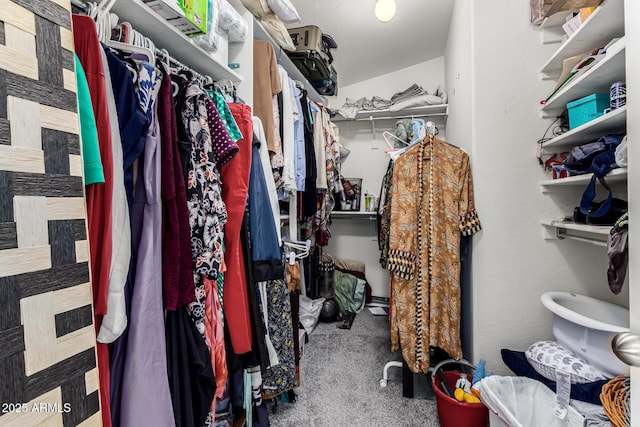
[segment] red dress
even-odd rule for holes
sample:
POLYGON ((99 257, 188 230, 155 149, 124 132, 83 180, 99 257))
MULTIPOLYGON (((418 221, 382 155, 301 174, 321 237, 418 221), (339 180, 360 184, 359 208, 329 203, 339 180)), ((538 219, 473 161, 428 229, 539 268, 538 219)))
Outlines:
MULTIPOLYGON (((105 183, 86 186, 86 199, 89 247, 90 251, 90 267, 93 295, 93 303, 96 332, 100 329, 102 317, 107 311, 107 302, 112 246, 112 225, 113 159, 111 143, 111 134, 100 46, 94 20, 87 16, 73 15, 74 48, 85 72, 93 106, 97 129, 99 148, 105 179, 105 183)), ((111 427, 109 390, 110 386, 109 363, 109 352, 106 344, 96 343, 97 359, 100 382, 100 398, 103 427, 111 427)))

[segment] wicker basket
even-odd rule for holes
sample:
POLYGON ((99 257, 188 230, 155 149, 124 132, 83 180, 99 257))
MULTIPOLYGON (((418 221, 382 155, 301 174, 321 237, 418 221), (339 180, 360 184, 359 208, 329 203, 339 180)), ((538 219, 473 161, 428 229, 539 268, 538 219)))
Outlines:
POLYGON ((617 376, 605 384, 602 389, 600 396, 604 411, 610 420, 613 427, 626 427, 630 426, 630 412, 629 408, 630 402, 630 378, 625 376, 617 376))

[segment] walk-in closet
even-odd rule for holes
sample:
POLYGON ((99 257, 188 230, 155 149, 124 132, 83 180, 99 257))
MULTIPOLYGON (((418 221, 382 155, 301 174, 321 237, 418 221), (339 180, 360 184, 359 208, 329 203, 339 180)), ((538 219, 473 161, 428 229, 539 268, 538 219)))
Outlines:
POLYGON ((630 0, 71 0, 0 0, 0 427, 276 427, 429 426, 454 427, 640 426, 640 400, 631 390, 640 387, 640 264, 632 221, 638 214, 639 162, 640 108, 634 92, 640 91, 640 4, 630 0))

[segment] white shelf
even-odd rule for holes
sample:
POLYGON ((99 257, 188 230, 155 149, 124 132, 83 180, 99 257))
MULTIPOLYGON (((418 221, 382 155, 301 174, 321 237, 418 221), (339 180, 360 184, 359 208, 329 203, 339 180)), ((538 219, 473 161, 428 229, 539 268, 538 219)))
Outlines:
POLYGON ((270 42, 273 46, 276 53, 277 61, 287 72, 290 78, 294 80, 303 83, 304 87, 307 91, 307 95, 310 100, 326 105, 328 104, 327 99, 318 93, 314 87, 310 84, 306 78, 290 59, 284 51, 273 39, 266 31, 260 23, 258 19, 254 19, 254 38, 260 40, 265 40, 270 42))
POLYGON ((565 109, 567 103, 595 93, 609 93, 610 85, 615 82, 625 80, 625 57, 624 38, 618 42, 623 44, 621 49, 607 54, 606 57, 582 75, 567 84, 563 87, 550 99, 541 107, 542 112, 554 115, 565 109))
POLYGON ((445 117, 445 122, 448 115, 448 104, 439 104, 437 105, 431 105, 407 108, 399 111, 390 111, 389 109, 373 110, 363 110, 359 111, 354 119, 348 119, 338 115, 337 115, 331 119, 335 122, 346 121, 367 121, 393 119, 404 118, 421 117, 440 116, 445 117))
POLYGON ((117 0, 111 9, 119 18, 119 22, 129 22, 133 28, 152 40, 158 49, 167 49, 171 56, 203 75, 209 75, 215 80, 229 79, 235 82, 240 82, 243 77, 229 68, 227 64, 223 64, 214 59, 204 50, 198 46, 189 38, 164 19, 140 0, 117 0))
MULTIPOLYGON (((586 186, 589 181, 590 181, 593 174, 586 174, 582 175, 572 176, 566 178, 546 180, 541 182, 540 185, 544 187, 582 186, 586 186)), ((607 184, 626 183, 628 173, 627 172, 627 168, 615 168, 605 177, 607 184)))
POLYGON ((624 134, 626 130, 627 107, 625 106, 597 118, 541 144, 546 153, 566 151, 566 148, 583 144, 596 139, 603 135, 614 133, 619 133, 624 134))
POLYGON ((623 0, 605 0, 588 18, 569 38, 554 54, 541 69, 541 73, 551 77, 552 76, 557 78, 560 74, 562 69, 564 59, 589 52, 595 48, 606 45, 613 38, 624 36, 624 4, 623 0))
POLYGON ((568 11, 563 11, 552 15, 545 18, 539 26, 541 28, 549 28, 556 27, 560 26, 566 22, 566 17, 572 12, 568 11))
POLYGON ((374 212, 360 211, 339 211, 335 210, 331 212, 331 217, 334 219, 354 219, 373 220, 377 220, 377 212, 373 211, 374 212))
POLYGON ((541 221, 541 224, 546 228, 553 230, 555 232, 547 234, 547 239, 571 239, 606 247, 611 226, 601 226, 582 224, 567 222, 545 221, 541 221))

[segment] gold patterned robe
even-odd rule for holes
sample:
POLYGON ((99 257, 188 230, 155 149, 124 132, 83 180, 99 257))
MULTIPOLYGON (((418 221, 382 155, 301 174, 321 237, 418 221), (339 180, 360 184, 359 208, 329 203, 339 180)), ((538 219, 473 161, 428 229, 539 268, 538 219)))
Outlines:
POLYGON ((431 141, 427 138, 409 149, 394 162, 393 185, 394 192, 391 204, 388 268, 392 274, 391 337, 393 352, 401 347, 403 358, 413 372, 429 372, 429 346, 440 347, 453 358, 460 359, 462 355, 460 336, 460 235, 471 235, 481 228, 474 205, 471 172, 468 154, 462 150, 436 138, 431 141))

